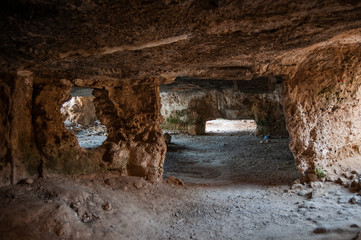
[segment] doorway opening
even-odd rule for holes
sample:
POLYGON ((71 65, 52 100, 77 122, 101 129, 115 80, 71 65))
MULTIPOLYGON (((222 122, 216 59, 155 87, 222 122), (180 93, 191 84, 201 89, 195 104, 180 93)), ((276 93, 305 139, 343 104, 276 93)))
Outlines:
POLYGON ((257 125, 255 121, 256 120, 231 120, 221 119, 217 119, 215 120, 211 120, 206 122, 206 124, 205 133, 212 134, 223 134, 238 133, 255 134, 256 132, 257 125))
POLYGON ((276 185, 290 183, 299 177, 299 174, 295 167, 293 155, 289 148, 289 137, 274 137, 266 143, 262 142, 264 136, 257 136, 256 131, 257 125, 255 120, 239 120, 233 121, 222 119, 218 119, 206 122, 206 135, 191 135, 178 132, 170 132, 172 139, 172 143, 168 144, 167 153, 164 165, 164 178, 166 179, 171 176, 178 177, 184 182, 190 184, 222 185, 229 184, 244 183, 266 185, 276 185))
POLYGON ((107 136, 107 130, 106 126, 102 125, 98 119, 96 115, 95 107, 93 101, 95 97, 91 94, 93 89, 87 88, 74 88, 69 94, 73 97, 68 101, 63 103, 62 107, 60 111, 64 115, 65 119, 64 124, 66 128, 70 131, 74 132, 78 140, 79 146, 89 150, 97 147, 101 145, 106 140, 107 136))

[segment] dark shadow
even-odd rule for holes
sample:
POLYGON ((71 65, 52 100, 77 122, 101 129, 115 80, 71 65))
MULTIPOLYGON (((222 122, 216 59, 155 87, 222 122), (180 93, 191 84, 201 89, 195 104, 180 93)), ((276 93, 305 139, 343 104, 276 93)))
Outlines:
POLYGON ((240 134, 228 135, 213 135, 193 136, 182 134, 172 135, 172 143, 168 145, 168 150, 164 166, 164 177, 165 179, 171 175, 180 178, 187 184, 191 184, 211 186, 238 184, 277 185, 290 184, 300 176, 295 167, 293 156, 288 146, 289 140, 285 138, 271 139, 269 143, 260 143, 261 137, 240 134))

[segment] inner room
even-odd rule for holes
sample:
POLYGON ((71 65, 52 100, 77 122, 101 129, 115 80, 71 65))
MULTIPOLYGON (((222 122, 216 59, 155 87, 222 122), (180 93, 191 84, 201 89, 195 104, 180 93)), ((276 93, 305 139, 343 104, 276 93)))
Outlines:
POLYGON ((174 82, 160 87, 162 107, 161 111, 164 121, 162 125, 163 131, 169 135, 171 140, 167 144, 167 152, 164 164, 164 180, 175 177, 180 179, 186 184, 206 184, 210 186, 240 183, 251 183, 265 185, 290 184, 299 176, 295 167, 293 155, 289 148, 289 138, 283 114, 282 99, 282 88, 281 81, 277 81, 274 77, 259 79, 251 87, 247 81, 230 81, 195 79, 183 77, 176 78, 174 82))
POLYGON ((12 240, 73 239, 135 240, 144 239, 168 239, 172 240, 203 239, 255 240, 264 239, 361 240, 361 1, 353 0, 294 1, 290 0, 241 0, 142 0, 122 1, 100 0, 2 0, 0 7, 0 238, 12 240))

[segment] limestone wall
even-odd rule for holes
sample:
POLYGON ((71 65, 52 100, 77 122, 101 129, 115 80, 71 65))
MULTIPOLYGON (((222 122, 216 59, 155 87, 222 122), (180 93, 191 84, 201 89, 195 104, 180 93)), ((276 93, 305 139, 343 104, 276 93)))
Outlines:
POLYGON ((218 118, 222 118, 231 120, 244 119, 254 119, 257 124, 257 134, 260 135, 270 134, 276 136, 288 136, 283 112, 282 99, 282 86, 278 84, 276 89, 270 93, 254 94, 249 94, 241 92, 234 88, 222 90, 212 89, 214 90, 199 89, 192 91, 162 92, 161 97, 162 106, 161 113, 165 119, 163 126, 165 128, 184 130, 191 134, 203 134, 205 130, 205 125, 206 121, 218 118))
POLYGON ((1 166, 0 171, 1 180, 0 185, 12 183, 16 183, 20 179, 36 174, 41 161, 40 160, 38 151, 34 143, 34 136, 31 113, 32 108, 33 86, 33 77, 31 72, 27 71, 18 71, 17 73, 1 75, 0 80, 1 97, 0 108, 1 112, 0 112, 2 123, 0 126, 0 131, 2 140, 0 140, 0 162, 1 166))
POLYGON ((361 48, 359 37, 352 36, 341 36, 327 43, 303 50, 302 55, 294 54, 293 58, 298 55, 298 63, 294 72, 286 82, 284 94, 284 104, 288 130, 291 138, 290 147, 295 157, 296 165, 300 172, 306 175, 314 172, 316 168, 325 170, 329 176, 336 175, 341 175, 348 171, 361 171, 361 156, 360 152, 361 146, 361 107, 360 103, 361 97, 361 48))
POLYGON ((120 87, 110 87, 95 90, 95 106, 99 119, 108 129, 109 137, 103 145, 91 151, 87 151, 79 146, 75 135, 64 127, 65 117, 60 110, 64 102, 68 101, 71 97, 69 93, 74 85, 72 81, 64 80, 59 81, 36 78, 28 71, 19 71, 13 74, 1 74, 0 79, 0 91, 1 95, 0 110, 1 125, 0 130, 2 137, 0 141, 0 186, 17 182, 27 177, 48 177, 65 174, 88 174, 101 171, 111 171, 123 175, 133 175, 145 177, 152 181, 157 181, 162 175, 166 148, 159 125, 161 118, 159 114, 160 107, 159 86, 153 82, 142 85, 132 85, 120 87))
POLYGON ((126 86, 118 88, 108 88, 104 90, 95 90, 93 93, 95 97, 94 103, 99 120, 107 127, 108 137, 101 147, 105 149, 102 159, 106 163, 108 168, 118 171, 122 174, 140 176, 144 176, 153 181, 158 179, 162 176, 163 170, 163 164, 165 156, 166 148, 162 132, 159 126, 161 119, 159 114, 160 106, 159 88, 155 83, 149 84, 130 86, 126 86))

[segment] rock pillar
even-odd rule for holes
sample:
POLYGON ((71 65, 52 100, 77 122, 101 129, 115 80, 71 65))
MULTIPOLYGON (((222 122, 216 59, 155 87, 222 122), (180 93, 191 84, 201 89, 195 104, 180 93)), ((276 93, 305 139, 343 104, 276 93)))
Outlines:
POLYGON ((159 125, 162 120, 160 113, 160 102, 159 85, 152 83, 147 84, 128 86, 100 89, 94 90, 93 94, 95 97, 94 102, 98 118, 107 128, 108 132, 108 137, 102 146, 105 150, 103 159, 107 164, 108 169, 119 171, 122 175, 142 176, 152 181, 159 179, 162 175, 163 171, 163 164, 165 156, 166 148, 162 133, 159 125))
POLYGON ((334 169, 351 159, 352 165, 360 165, 361 133, 361 63, 360 59, 361 47, 360 43, 335 41, 331 44, 314 48, 305 55, 297 66, 297 72, 286 81, 284 92, 285 115, 287 122, 287 127, 291 138, 290 147, 295 157, 296 165, 299 171, 304 174, 313 173, 316 168, 326 170, 328 174, 341 173, 334 169))

